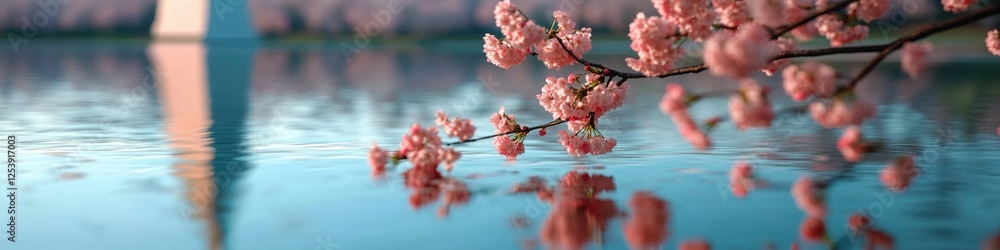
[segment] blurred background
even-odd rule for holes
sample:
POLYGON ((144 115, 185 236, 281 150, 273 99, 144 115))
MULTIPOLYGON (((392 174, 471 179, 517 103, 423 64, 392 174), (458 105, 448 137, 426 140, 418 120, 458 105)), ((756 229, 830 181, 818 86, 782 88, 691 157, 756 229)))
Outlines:
MULTIPOLYGON (((381 35, 389 36, 434 36, 479 34, 495 30, 492 11, 497 1, 459 0, 381 0, 361 1, 339 0, 213 0, 211 9, 218 13, 242 9, 248 10, 252 30, 264 37, 309 36, 339 36, 355 34, 355 27, 359 27, 374 19, 372 13, 383 11, 394 5, 402 6, 398 14, 394 12, 381 35)), ((37 25, 39 35, 55 36, 148 36, 157 16, 157 6, 176 2, 186 7, 183 11, 185 19, 196 19, 199 13, 209 11, 196 5, 209 5, 207 0, 195 1, 185 0, 52 0, 59 3, 59 10, 46 25, 37 25)), ((558 9, 570 13, 581 25, 593 28, 597 34, 612 33, 627 34, 627 26, 637 12, 655 13, 650 2, 641 0, 616 1, 570 0, 555 1, 547 0, 519 0, 513 2, 535 20, 551 20, 551 12, 558 9)), ((901 26, 900 23, 945 18, 950 15, 942 13, 940 1, 908 0, 893 0, 894 4, 892 16, 881 26, 901 26)), ((19 31, 32 18, 34 13, 46 11, 41 4, 50 0, 34 1, 3 0, 0 10, 0 32, 19 31)), ((223 13, 215 17, 224 17, 223 13)))
MULTIPOLYGON (((406 188, 398 173, 410 166, 404 163, 383 177, 373 179, 365 160, 372 141, 392 150, 412 123, 432 124, 437 110, 475 121, 478 136, 492 132, 487 119, 502 106, 524 124, 540 124, 552 120, 535 99, 546 77, 581 71, 579 64, 551 71, 532 58, 506 71, 485 61, 482 34, 498 32, 491 13, 497 0, 0 0, 0 133, 18 135, 18 249, 510 249, 540 245, 540 228, 550 220, 550 205, 532 196, 508 193, 513 185, 535 175, 554 183, 573 169, 614 177, 619 190, 603 195, 624 209, 632 191, 647 190, 671 202, 671 235, 664 248, 670 249, 683 239, 707 238, 719 249, 752 249, 769 243, 781 249, 801 240, 797 231, 804 217, 788 193, 793 182, 802 176, 814 177, 830 187, 825 195, 831 209, 826 221, 832 238, 847 249, 859 245, 842 229, 848 214, 879 207, 876 225, 895 237, 898 249, 975 249, 998 231, 1000 203, 1000 193, 1000 141, 995 133, 1000 120, 999 58, 988 54, 982 39, 987 27, 998 27, 996 17, 928 38, 936 45, 927 72, 915 81, 899 70, 898 56, 891 56, 859 85, 858 96, 879 105, 878 116, 862 126, 866 139, 883 142, 883 149, 857 164, 843 161, 833 145, 841 131, 819 127, 806 115, 782 117, 771 129, 741 131, 726 124, 712 132, 717 148, 698 152, 680 138, 675 125, 657 109, 667 79, 633 79, 626 105, 602 118, 601 133, 619 140, 614 153, 595 157, 570 157, 557 141, 556 127, 546 136, 527 139, 526 154, 507 162, 486 142, 461 145, 462 158, 447 176, 467 184, 471 198, 453 207, 433 194, 406 188), (906 192, 889 192, 877 176, 886 163, 900 155, 914 155, 923 171, 906 192), (767 184, 741 200, 729 192, 727 170, 737 160, 750 160, 767 184), (414 198, 431 200, 414 206, 414 198)), ((540 24, 550 22, 552 10, 563 10, 595 32, 594 48, 586 58, 619 69, 626 69, 623 58, 636 56, 625 34, 636 12, 654 13, 649 0, 514 0, 518 6, 540 24)), ((858 44, 884 43, 922 25, 956 16, 942 11, 939 0, 894 0, 888 17, 871 25, 871 36, 858 44)), ((703 73, 669 78, 697 92, 733 90, 733 80, 703 73)), ((582 239, 596 249, 623 249, 627 245, 617 220, 595 239, 582 239)), ((843 74, 855 72, 872 54, 856 54, 822 57, 843 74)), ((691 112, 698 120, 725 114, 728 97, 703 99, 691 112)), ((799 105, 780 93, 782 77, 753 76, 772 89, 775 109, 799 105)), ((678 65, 700 64, 697 45, 678 65)), ((813 39, 799 48, 829 47, 827 40, 813 39)), ((803 249, 829 249, 816 243, 803 249)))

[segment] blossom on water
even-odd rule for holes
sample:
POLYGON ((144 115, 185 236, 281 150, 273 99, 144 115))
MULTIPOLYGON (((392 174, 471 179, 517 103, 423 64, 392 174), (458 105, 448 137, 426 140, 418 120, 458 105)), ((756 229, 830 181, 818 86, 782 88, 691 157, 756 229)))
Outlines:
POLYGON ((767 98, 767 94, 770 90, 765 86, 761 86, 751 79, 746 79, 741 82, 741 86, 739 91, 731 96, 729 104, 729 112, 732 119, 737 128, 741 130, 754 127, 769 127, 775 115, 767 98))
POLYGON ((681 85, 674 83, 668 83, 664 94, 659 105, 661 111, 666 114, 672 114, 678 112, 685 112, 687 107, 687 103, 688 97, 684 89, 681 85))
POLYGON ((470 193, 466 184, 457 180, 450 178, 446 178, 438 185, 444 196, 442 204, 437 211, 437 215, 441 217, 447 216, 452 205, 457 205, 468 203, 470 197, 470 193))
POLYGON ((667 239, 668 235, 667 226, 670 216, 668 209, 669 203, 646 191, 634 192, 628 204, 631 209, 631 215, 622 226, 626 241, 632 249, 652 249, 657 248, 667 239))
POLYGON ((845 159, 850 162, 857 162, 861 161, 868 147, 868 144, 864 142, 858 126, 852 125, 845 128, 843 133, 837 142, 837 147, 845 159))
POLYGON ((869 30, 867 26, 858 24, 849 25, 845 26, 845 22, 833 14, 826 14, 816 18, 815 23, 818 33, 830 40, 830 45, 833 47, 839 47, 849 43, 864 39, 868 36, 869 30))
POLYGON ((457 151, 453 148, 442 148, 439 153, 441 156, 441 161, 445 164, 444 168, 448 171, 452 170, 455 162, 461 157, 461 153, 457 151))
POLYGON ((655 16, 647 18, 644 13, 640 12, 629 26, 629 33, 628 35, 631 40, 631 48, 638 53, 639 58, 625 58, 627 65, 631 68, 642 73, 647 76, 655 76, 666 72, 674 67, 674 61, 685 53, 681 47, 675 47, 674 45, 681 37, 676 25, 664 17, 655 16))
POLYGON ((368 163, 370 166, 374 175, 379 175, 384 172, 387 161, 388 155, 387 151, 382 149, 378 147, 376 143, 372 142, 372 147, 369 151, 368 158, 368 163))
POLYGON ((750 11, 745 0, 712 0, 712 4, 717 15, 719 23, 727 27, 738 27, 750 21, 750 11))
POLYGON ((867 22, 871 22, 875 20, 880 19, 887 13, 889 9, 891 4, 889 0, 860 0, 860 1, 852 3, 848 6, 848 13, 854 13, 857 19, 867 22))
POLYGON ((932 45, 928 42, 917 42, 919 43, 906 42, 902 47, 901 65, 904 71, 913 79, 918 79, 920 73, 926 69, 926 56, 933 50, 932 45))
POLYGON ((762 24, 769 27, 777 27, 785 24, 784 13, 785 9, 786 9, 784 0, 748 0, 750 8, 754 21, 754 22, 762 24))
POLYGON ((867 215, 859 213, 852 213, 849 217, 848 222, 848 226, 852 232, 856 234, 871 227, 871 219, 867 215))
MULTIPOLYGON (((498 136, 494 137, 493 144, 496 150, 508 160, 514 160, 516 156, 524 153, 524 144, 523 146, 524 135, 520 133, 513 133, 515 134, 498 136)), ((521 130, 521 128, 514 119, 514 115, 505 114, 505 110, 502 106, 498 113, 493 113, 490 119, 490 123, 495 127, 495 133, 500 134, 521 130)))
POLYGON ((582 249, 595 234, 599 234, 605 230, 609 221, 620 214, 619 210, 612 200, 598 197, 602 192, 615 190, 615 185, 612 177, 596 174, 592 175, 584 172, 572 171, 563 176, 558 185, 558 195, 553 201, 551 212, 539 231, 541 240, 552 248, 561 249, 582 249))
POLYGON ((890 163, 880 172, 879 179, 886 187, 888 189, 895 191, 900 191, 904 190, 909 186, 911 181, 918 175, 920 171, 915 164, 912 156, 902 156, 890 163))
POLYGON ((809 105, 809 110, 814 121, 821 126, 828 128, 844 127, 850 125, 859 125, 865 120, 875 115, 875 105, 866 101, 858 99, 850 100, 836 99, 831 103, 815 102, 809 105))
POLYGON ((750 190, 754 189, 753 170, 751 164, 741 161, 735 164, 729 172, 730 186, 734 195, 739 198, 742 198, 746 196, 750 190))
POLYGON ((972 0, 941 0, 941 2, 945 11, 956 13, 966 11, 971 4, 978 1, 972 0))
POLYGON ((786 93, 795 101, 802 101, 812 95, 825 96, 831 96, 834 90, 836 77, 836 71, 828 65, 817 61, 807 61, 797 65, 791 65, 785 68, 782 73, 783 81, 783 85, 786 93))
POLYGON ((499 41, 496 37, 491 34, 487 34, 483 37, 484 41, 483 51, 487 57, 487 61, 502 68, 506 69, 522 62, 528 54, 528 50, 524 49, 519 49, 514 47, 505 41, 499 41))
POLYGON ((812 216, 807 216, 807 218, 803 220, 802 224, 800 226, 800 236, 803 240, 814 242, 818 242, 824 239, 827 235, 825 224, 822 217, 812 216))
POLYGON ((1000 250, 1000 233, 996 233, 988 237, 985 241, 984 241, 981 249, 986 250, 1000 250))
POLYGON ((592 49, 591 38, 591 28, 575 29, 576 23, 570 19, 568 15, 561 11, 555 11, 553 15, 558 24, 558 31, 556 34, 566 46, 565 50, 556 38, 548 39, 540 44, 541 46, 536 45, 536 52, 539 60, 543 62, 548 69, 557 69, 575 63, 575 59, 568 53, 566 53, 566 49, 572 52, 577 58, 582 58, 584 54, 592 49))
POLYGON ((822 191, 816 182, 810 178, 806 177, 801 177, 793 184, 791 192, 793 199, 798 207, 811 217, 821 217, 825 216, 827 210, 823 196, 822 191))
POLYGON ((686 240, 679 243, 678 250, 711 250, 711 245, 707 241, 699 239, 695 240, 686 240))
POLYGON ((704 58, 705 64, 713 75, 740 78, 746 77, 751 72, 763 68, 778 51, 778 46, 770 40, 770 35, 766 28, 759 25, 752 25, 743 27, 734 34, 730 32, 718 32, 704 43, 704 58))
POLYGON ((707 0, 652 0, 653 5, 661 17, 667 18, 679 27, 680 32, 684 34, 689 38, 695 41, 701 41, 711 35, 711 25, 715 18, 714 13, 709 7, 711 1, 707 0))
POLYGON ((849 217, 847 226, 855 236, 859 236, 866 240, 865 249, 893 249, 894 245, 892 237, 886 233, 873 227, 872 224, 871 218, 864 214, 860 213, 852 213, 849 217))
POLYGON ((994 55, 1000 56, 1000 32, 996 28, 986 33, 988 34, 985 39, 986 46, 989 52, 994 55))
POLYGON ((701 150, 705 150, 711 147, 711 140, 706 133, 700 130, 699 126, 697 124, 687 112, 676 112, 670 115, 674 123, 678 128, 680 134, 684 138, 697 149, 701 150))
POLYGON ((466 119, 454 118, 449 120, 447 115, 443 111, 439 110, 436 114, 435 124, 443 128, 446 135, 450 137, 457 137, 460 141, 464 141, 470 139, 474 133, 475 127, 470 119, 466 119))
MULTIPOLYGON (((761 71, 764 72, 768 76, 772 76, 776 72, 784 68, 790 64, 791 59, 785 58, 787 59, 782 59, 774 60, 767 64, 761 71)), ((797 49, 797 45, 794 40, 788 38, 780 37, 775 41, 779 48, 780 52, 792 51, 797 49)))

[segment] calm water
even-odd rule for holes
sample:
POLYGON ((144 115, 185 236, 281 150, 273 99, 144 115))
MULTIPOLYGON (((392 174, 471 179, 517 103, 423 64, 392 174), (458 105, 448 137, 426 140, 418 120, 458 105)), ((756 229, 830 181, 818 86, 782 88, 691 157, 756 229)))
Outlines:
MULTIPOLYGON (((547 137, 532 136, 526 143, 526 153, 513 162, 505 162, 488 141, 459 146, 464 155, 449 175, 467 184, 473 196, 466 204, 453 206, 447 216, 437 216, 440 201, 415 209, 398 173, 410 166, 405 163, 382 179, 372 179, 366 161, 367 150, 373 141, 393 149, 410 123, 432 124, 437 109, 474 120, 480 136, 492 131, 486 119, 502 105, 523 123, 540 124, 551 120, 534 98, 548 75, 564 76, 567 72, 546 71, 537 61, 505 71, 486 63, 475 42, 416 44, 393 50, 372 48, 348 57, 334 44, 243 44, 203 45, 178 43, 105 42, 34 42, 17 54, 5 49, 0 58, 0 132, 17 136, 17 239, 15 249, 259 249, 515 249, 539 240, 539 231, 551 208, 531 194, 510 194, 512 185, 536 175, 553 182, 574 168, 614 177, 618 190, 603 195, 627 212, 627 198, 636 190, 650 190, 671 203, 670 236, 663 249, 674 249, 682 239, 708 239, 716 249, 759 249, 770 241, 783 250, 799 238, 799 226, 805 216, 791 200, 790 185, 802 175, 828 181, 826 228, 841 248, 852 249, 844 227, 848 214, 859 210, 871 213, 876 226, 894 237, 897 249, 974 249, 1000 229, 1000 140, 996 131, 1000 121, 1000 59, 967 55, 971 49, 939 52, 933 59, 938 65, 921 80, 908 80, 893 61, 884 65, 859 87, 862 97, 880 104, 877 117, 863 126, 866 137, 884 142, 883 150, 854 165, 842 161, 834 145, 841 131, 820 128, 806 116, 783 116, 771 129, 740 132, 727 123, 712 133, 716 148, 698 152, 680 138, 671 120, 656 109, 666 80, 633 81, 625 107, 608 114, 601 124, 602 133, 619 141, 614 153, 597 157, 573 158, 557 143, 554 128, 547 137), (923 171, 905 192, 887 192, 877 174, 895 156, 913 154, 923 171), (751 161, 768 184, 739 200, 729 192, 727 171, 737 159, 751 161), (513 226, 516 217, 526 226, 513 226)), ((596 249, 626 249, 620 218, 612 219, 607 231, 589 245, 596 249)), ((671 79, 696 90, 733 89, 731 81, 702 75, 671 79)), ((701 120, 725 112, 726 97, 698 103, 692 114, 701 120)), ((598 51, 589 58, 623 68, 616 51, 598 51)), ((833 63, 849 73, 864 57, 835 57, 833 63)), ((775 101, 779 107, 795 105, 782 94, 775 101)), ((779 78, 760 79, 780 91, 779 78)))

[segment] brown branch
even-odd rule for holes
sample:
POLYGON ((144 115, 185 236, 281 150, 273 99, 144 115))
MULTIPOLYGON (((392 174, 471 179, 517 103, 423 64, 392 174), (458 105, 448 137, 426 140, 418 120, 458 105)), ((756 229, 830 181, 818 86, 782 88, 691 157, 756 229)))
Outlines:
POLYGON ((496 137, 519 133, 526 133, 538 129, 545 128, 561 124, 566 122, 567 120, 557 119, 548 123, 532 127, 527 127, 529 128, 523 130, 521 129, 509 131, 505 133, 501 133, 475 138, 470 139, 462 141, 447 143, 443 145, 450 146, 472 142, 496 137))
POLYGON ((1000 4, 996 4, 966 14, 937 24, 932 25, 914 32, 909 35, 896 39, 885 48, 880 51, 876 56, 865 65, 863 69, 850 80, 847 86, 848 89, 852 89, 859 83, 862 78, 868 74, 883 60, 890 54, 896 50, 900 49, 905 43, 918 40, 939 32, 947 30, 990 16, 1000 13, 1000 4))
POLYGON ((771 39, 776 39, 782 35, 798 27, 807 23, 820 16, 831 12, 841 8, 845 7, 851 3, 858 1, 859 0, 846 0, 839 3, 833 5, 829 5, 825 8, 817 11, 794 23, 777 28, 772 35, 771 39))

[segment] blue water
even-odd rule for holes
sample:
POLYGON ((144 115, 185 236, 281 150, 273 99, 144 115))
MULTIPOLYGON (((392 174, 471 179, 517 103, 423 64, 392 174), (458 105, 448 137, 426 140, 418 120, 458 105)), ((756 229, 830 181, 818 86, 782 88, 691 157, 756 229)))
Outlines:
MULTIPOLYGON (((367 48, 355 55, 344 55, 336 44, 282 43, 200 45, 181 43, 36 41, 16 53, 6 50, 0 57, 0 132, 17 137, 17 241, 0 243, 24 249, 514 249, 539 238, 539 231, 551 207, 531 194, 510 194, 512 185, 538 175, 554 183, 567 172, 576 169, 614 177, 618 190, 603 195, 627 212, 627 199, 634 191, 649 190, 671 203, 670 235, 663 249, 674 249, 681 240, 700 238, 710 241, 715 249, 757 249, 772 241, 780 250, 799 240, 799 225, 806 215, 796 207, 788 189, 799 176, 810 176, 828 182, 826 229, 840 248, 853 249, 844 229, 848 214, 861 210, 871 214, 876 226, 894 237, 897 249, 976 249, 1000 228, 1000 135, 1000 110, 999 59, 940 46, 932 58, 936 66, 920 80, 909 80, 891 59, 859 85, 860 96, 879 104, 877 117, 863 125, 865 137, 883 142, 885 148, 854 165, 843 161, 834 145, 841 131, 820 128, 807 116, 782 115, 772 129, 740 132, 727 122, 711 134, 716 146, 711 151, 697 151, 679 136, 675 126, 656 108, 666 82, 679 82, 696 91, 734 89, 733 81, 704 74, 633 82, 626 105, 602 118, 600 132, 619 141, 612 154, 574 158, 566 154, 552 128, 548 136, 528 138, 525 154, 507 163, 487 141, 458 146, 464 155, 449 175, 467 184, 472 195, 467 204, 453 206, 445 218, 436 214, 440 201, 415 209, 408 204, 409 192, 398 175, 410 165, 404 163, 381 179, 372 178, 365 157, 372 141, 393 149, 411 123, 432 124, 437 109, 474 120, 480 136, 492 131, 487 118, 501 106, 524 124, 541 124, 552 120, 534 98, 548 75, 562 76, 579 67, 554 72, 533 61, 505 71, 487 63, 474 42, 414 44, 399 48, 367 48), (889 192, 878 180, 878 172, 896 156, 913 154, 922 172, 905 192, 889 192), (738 160, 750 161, 769 184, 739 200, 729 192, 727 171, 738 160), (527 226, 519 229, 511 222, 514 217, 526 219, 527 226)), ((626 249, 619 216, 589 247, 596 249, 626 249)), ((727 97, 700 102, 691 112, 698 120, 725 113, 727 97)), ((836 56, 829 62, 846 74, 853 73, 867 56, 836 56)), ((772 87, 777 108, 796 105, 780 92, 780 78, 757 78, 772 87)), ((599 51, 587 57, 621 69, 625 55, 599 51)), ((823 246, 803 243, 807 249, 823 246)))

